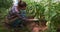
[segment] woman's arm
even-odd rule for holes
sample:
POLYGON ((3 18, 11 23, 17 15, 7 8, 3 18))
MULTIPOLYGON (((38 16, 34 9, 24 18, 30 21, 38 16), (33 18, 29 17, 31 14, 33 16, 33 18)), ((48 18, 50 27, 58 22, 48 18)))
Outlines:
POLYGON ((19 13, 15 13, 15 14, 18 18, 22 20, 26 20, 27 19, 22 17, 22 15, 21 17, 19 13))

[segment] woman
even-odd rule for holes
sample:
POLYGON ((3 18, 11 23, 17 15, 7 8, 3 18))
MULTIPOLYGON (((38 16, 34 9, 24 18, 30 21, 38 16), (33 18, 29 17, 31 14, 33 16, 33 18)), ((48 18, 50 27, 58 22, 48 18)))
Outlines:
POLYGON ((22 25, 20 25, 24 22, 23 21, 27 20, 26 17, 26 9, 25 11, 27 4, 25 2, 21 1, 19 1, 18 6, 12 6, 14 7, 10 10, 12 11, 9 11, 9 13, 6 18, 6 22, 5 23, 9 30, 9 28, 14 28, 15 30, 15 32, 17 32, 18 31, 19 32, 18 29, 16 31, 16 28, 20 28, 22 25), (7 20, 8 20, 8 21, 7 22, 7 20))

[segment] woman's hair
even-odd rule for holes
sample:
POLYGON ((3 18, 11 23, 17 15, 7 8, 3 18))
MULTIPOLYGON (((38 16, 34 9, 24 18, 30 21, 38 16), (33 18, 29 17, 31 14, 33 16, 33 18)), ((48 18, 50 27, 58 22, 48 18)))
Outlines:
POLYGON ((19 1, 18 6, 21 7, 26 7, 28 5, 23 1, 19 1))

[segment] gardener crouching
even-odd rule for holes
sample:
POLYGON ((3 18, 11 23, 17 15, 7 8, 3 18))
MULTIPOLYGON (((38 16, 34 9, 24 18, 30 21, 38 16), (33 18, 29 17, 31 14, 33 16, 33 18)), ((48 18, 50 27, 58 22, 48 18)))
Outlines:
MULTIPOLYGON (((27 17, 26 17, 26 10, 25 10, 27 5, 25 2, 21 1, 18 3, 18 6, 14 6, 14 7, 12 7, 11 11, 9 11, 9 14, 7 15, 6 20, 5 20, 6 22, 5 22, 6 25, 5 26, 10 30, 11 28, 13 28, 15 32, 19 32, 21 27, 22 29, 24 21, 33 21, 33 20, 27 19, 27 17)), ((38 32, 38 27, 37 28, 33 28, 33 32, 36 30, 36 32, 38 32), (34 30, 35 29, 35 30, 34 30), (36 29, 37 29, 37 30, 36 29)), ((32 23, 33 24, 35 25, 35 23, 34 22, 32 23)), ((34 26, 32 25, 32 27, 34 26)), ((36 25, 37 27, 38 25, 36 25)))
POLYGON ((27 4, 25 2, 21 1, 18 3, 18 6, 13 6, 11 10, 10 12, 9 10, 9 13, 6 17, 6 18, 5 22, 6 21, 5 23, 8 28, 9 29, 13 28, 15 32, 19 32, 19 27, 20 29, 22 25, 20 25, 24 22, 23 21, 27 20, 25 19, 26 17, 26 9, 25 11, 27 4))

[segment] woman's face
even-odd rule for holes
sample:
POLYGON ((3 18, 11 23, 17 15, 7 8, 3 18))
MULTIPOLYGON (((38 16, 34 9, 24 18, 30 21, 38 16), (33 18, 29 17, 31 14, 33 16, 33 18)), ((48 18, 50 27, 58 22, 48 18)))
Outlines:
POLYGON ((25 7, 20 7, 21 10, 25 10, 27 8, 25 7))

